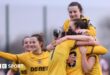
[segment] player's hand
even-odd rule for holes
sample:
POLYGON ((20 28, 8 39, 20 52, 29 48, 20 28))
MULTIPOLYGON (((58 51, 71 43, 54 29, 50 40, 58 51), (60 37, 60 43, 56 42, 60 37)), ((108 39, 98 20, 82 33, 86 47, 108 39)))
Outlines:
POLYGON ((87 50, 86 47, 82 46, 79 46, 80 52, 82 55, 86 55, 87 50))
POLYGON ((67 36, 60 38, 55 41, 57 45, 58 44, 59 44, 64 41, 67 40, 67 36))
POLYGON ((61 43, 62 42, 63 42, 62 38, 58 39, 55 41, 57 45, 61 43))
POLYGON ((55 46, 54 48, 53 44, 48 44, 50 45, 47 45, 46 49, 49 50, 54 50, 55 46))
POLYGON ((87 29, 76 29, 75 31, 76 33, 80 33, 85 34, 87 31, 87 29))

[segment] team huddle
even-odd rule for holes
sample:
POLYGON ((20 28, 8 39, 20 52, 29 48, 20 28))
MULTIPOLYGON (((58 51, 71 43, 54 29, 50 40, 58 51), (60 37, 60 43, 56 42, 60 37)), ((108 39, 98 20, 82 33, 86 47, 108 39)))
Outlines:
POLYGON ((71 2, 68 6, 69 19, 67 19, 64 23, 62 30, 63 31, 58 32, 54 32, 54 37, 51 43, 45 47, 44 43, 44 39, 42 35, 40 34, 35 34, 31 36, 28 36, 23 39, 23 44, 24 52, 19 54, 13 54, 0 51, 0 57, 5 59, 13 61, 13 64, 24 64, 19 68, 11 68, 7 73, 7 75, 13 75, 17 72, 19 71, 20 73, 20 75, 102 75, 101 67, 100 66, 99 61, 100 55, 106 54, 107 53, 107 49, 98 42, 96 38, 96 32, 95 28, 90 22, 89 18, 85 17, 83 14, 83 9, 79 2, 71 2))

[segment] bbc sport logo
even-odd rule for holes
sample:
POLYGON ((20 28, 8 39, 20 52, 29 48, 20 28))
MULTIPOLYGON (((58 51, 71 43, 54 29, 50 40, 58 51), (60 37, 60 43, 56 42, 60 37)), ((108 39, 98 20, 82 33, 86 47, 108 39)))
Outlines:
POLYGON ((6 69, 15 68, 19 68, 24 64, 0 64, 0 69, 6 69))

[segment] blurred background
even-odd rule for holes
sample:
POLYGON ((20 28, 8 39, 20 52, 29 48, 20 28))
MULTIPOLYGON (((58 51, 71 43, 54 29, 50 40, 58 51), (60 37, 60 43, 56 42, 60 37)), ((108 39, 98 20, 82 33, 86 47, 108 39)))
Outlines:
MULTIPOLYGON (((8 52, 14 53, 18 53, 22 52, 22 40, 24 36, 31 35, 35 33, 44 32, 46 35, 46 42, 47 44, 51 41, 52 37, 52 33, 53 29, 62 27, 65 20, 69 17, 68 14, 67 7, 70 2, 75 1, 79 2, 83 6, 84 12, 83 10, 84 15, 89 17, 91 21, 92 24, 96 27, 97 33, 97 38, 101 43, 103 45, 110 51, 110 3, 109 5, 110 0, 0 0, 0 49, 5 51, 8 52)), ((103 56, 108 62, 110 59, 110 55, 109 53, 103 56)), ((2 58, 1 61, 1 62, 5 62, 2 58)))

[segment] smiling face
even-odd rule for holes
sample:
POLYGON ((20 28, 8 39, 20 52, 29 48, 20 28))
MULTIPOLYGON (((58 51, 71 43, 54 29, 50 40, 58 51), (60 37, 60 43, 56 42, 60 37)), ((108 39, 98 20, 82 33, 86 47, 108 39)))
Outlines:
POLYGON ((79 8, 77 7, 79 6, 72 6, 68 7, 68 9, 70 20, 79 19, 80 18, 82 14, 79 8))
POLYGON ((35 37, 31 37, 31 47, 33 51, 41 49, 41 45, 37 38, 35 37))
POLYGON ((24 37, 23 43, 23 47, 25 50, 26 51, 31 51, 30 45, 31 39, 30 41, 30 37, 26 37, 25 39, 24 37))
POLYGON ((76 52, 71 52, 67 60, 67 63, 69 67, 74 67, 76 64, 76 52))
POLYGON ((76 56, 73 52, 73 54, 70 54, 68 59, 69 63, 74 63, 75 59, 76 61, 76 56))

